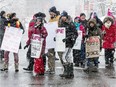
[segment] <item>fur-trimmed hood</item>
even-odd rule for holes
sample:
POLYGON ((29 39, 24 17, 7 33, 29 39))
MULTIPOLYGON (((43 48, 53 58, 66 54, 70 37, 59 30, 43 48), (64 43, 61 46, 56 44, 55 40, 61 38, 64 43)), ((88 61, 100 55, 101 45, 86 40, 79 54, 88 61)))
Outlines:
POLYGON ((103 21, 103 24, 105 24, 108 20, 112 22, 113 25, 114 21, 113 18, 108 16, 109 17, 105 17, 103 21))
MULTIPOLYGON (((71 16, 68 15, 68 17, 66 21, 66 23, 70 24, 72 21, 73 23, 73 21, 71 17, 71 16)), ((62 15, 59 19, 58 24, 58 26, 62 25, 63 21, 61 19, 62 15)))
POLYGON ((96 20, 97 19, 93 18, 88 21, 88 26, 90 23, 94 23, 96 26, 96 20))

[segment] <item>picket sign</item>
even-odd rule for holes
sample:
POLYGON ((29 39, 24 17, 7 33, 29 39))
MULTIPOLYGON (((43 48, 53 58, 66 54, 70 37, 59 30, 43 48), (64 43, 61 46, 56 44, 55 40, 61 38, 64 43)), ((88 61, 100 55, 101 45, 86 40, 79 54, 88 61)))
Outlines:
POLYGON ((82 38, 82 31, 78 30, 77 33, 78 31, 78 36, 75 43, 73 47, 73 49, 81 50, 81 46, 82 38))
POLYGON ((56 29, 56 42, 55 51, 58 52, 65 52, 65 51, 66 45, 65 47, 66 43, 64 41, 63 43, 63 39, 67 38, 66 37, 65 27, 64 29, 64 27, 60 27, 56 29))
POLYGON ((89 38, 86 42, 86 58, 95 58, 100 56, 100 41, 98 36, 91 36, 93 37, 89 37, 89 38))
POLYGON ((19 45, 20 45, 23 31, 22 29, 13 27, 6 27, 5 32, 2 43, 1 48, 3 50, 12 52, 17 53, 18 53, 19 49, 19 45))
POLYGON ((41 53, 42 49, 43 39, 39 36, 41 35, 34 34, 32 35, 31 44, 31 57, 34 58, 40 58, 41 53))
POLYGON ((46 39, 46 49, 56 48, 55 47, 55 43, 54 38, 56 35, 56 30, 58 27, 58 22, 50 22, 44 25, 48 33, 48 35, 46 39))

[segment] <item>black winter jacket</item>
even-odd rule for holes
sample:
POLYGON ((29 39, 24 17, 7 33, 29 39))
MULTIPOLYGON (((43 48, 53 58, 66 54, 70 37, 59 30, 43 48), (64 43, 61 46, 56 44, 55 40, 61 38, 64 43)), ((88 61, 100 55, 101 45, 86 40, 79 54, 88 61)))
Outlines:
POLYGON ((66 38, 64 38, 66 41, 66 47, 72 48, 74 46, 76 39, 78 35, 76 28, 73 22, 68 19, 68 22, 63 22, 62 20, 62 23, 59 19, 60 24, 59 22, 59 27, 65 27, 66 29, 66 38))

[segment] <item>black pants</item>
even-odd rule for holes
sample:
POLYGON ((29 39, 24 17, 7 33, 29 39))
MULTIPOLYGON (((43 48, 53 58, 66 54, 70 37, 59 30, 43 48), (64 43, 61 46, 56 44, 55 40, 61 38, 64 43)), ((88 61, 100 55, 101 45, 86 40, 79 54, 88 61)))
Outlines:
MULTIPOLYGON (((4 51, 2 50, 0 50, 0 59, 4 58, 4 51)), ((3 35, 0 35, 0 47, 1 47, 3 39, 3 35)))
POLYGON ((81 61, 81 51, 79 50, 75 50, 74 48, 73 53, 73 61, 75 64, 79 64, 81 61))
POLYGON ((107 64, 115 62, 114 61, 113 62, 115 49, 105 49, 105 63, 107 64))

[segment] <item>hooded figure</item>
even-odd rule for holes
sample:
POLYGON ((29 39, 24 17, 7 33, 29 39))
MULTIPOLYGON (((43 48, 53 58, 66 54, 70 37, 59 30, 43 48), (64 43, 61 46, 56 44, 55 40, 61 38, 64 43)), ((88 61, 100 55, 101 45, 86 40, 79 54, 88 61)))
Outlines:
MULTIPOLYGON (((39 12, 35 14, 34 14, 33 18, 30 22, 29 25, 28 34, 28 38, 30 38, 30 33, 33 32, 34 29, 40 27, 41 28, 42 25, 43 27, 43 23, 45 23, 45 19, 46 15, 44 13, 40 12, 39 12), (41 26, 37 26, 39 25, 37 23, 36 25, 37 19, 39 19, 42 23, 41 22, 41 26)), ((29 49, 28 49, 27 54, 27 58, 30 59, 29 62, 29 64, 27 68, 22 68, 25 70, 29 71, 33 71, 34 60, 35 59, 31 58, 31 45, 30 45, 26 45, 24 48, 25 50, 29 46, 29 49)), ((46 63, 46 59, 44 56, 43 60, 44 58, 44 63, 45 63, 46 63)), ((46 65, 46 64, 43 64, 45 65, 46 65)))
POLYGON ((29 33, 29 37, 28 40, 26 44, 27 44, 27 46, 31 45, 31 39, 33 38, 33 34, 36 34, 41 36, 42 39, 43 37, 43 41, 42 48, 40 58, 34 58, 36 59, 31 58, 34 60, 31 60, 29 65, 28 68, 24 68, 24 70, 32 71, 33 69, 33 63, 34 65, 34 72, 38 74, 44 74, 44 68, 43 59, 42 55, 45 53, 46 39, 46 38, 48 34, 45 27, 44 28, 43 22, 43 18, 41 17, 37 18, 36 21, 35 25, 37 26, 33 26, 32 32, 31 30, 29 33))
POLYGON ((60 27, 65 27, 66 28, 65 33, 66 31, 66 39, 65 37, 62 41, 66 44, 66 51, 64 52, 58 52, 59 57, 63 66, 64 70, 63 74, 60 74, 60 77, 71 78, 75 77, 74 76, 73 69, 73 63, 72 62, 74 61, 71 61, 71 55, 70 54, 73 46, 74 46, 76 39, 78 35, 77 30, 76 32, 76 28, 74 24, 75 23, 73 23, 71 18, 66 11, 63 11, 61 14, 61 16, 59 20, 58 25, 60 27), (65 55, 65 60, 63 60, 63 55, 65 55))
MULTIPOLYGON (((87 39, 91 37, 92 36, 99 36, 100 44, 100 49, 102 44, 102 40, 101 37, 102 39, 101 29, 100 31, 99 27, 97 27, 96 21, 93 17, 93 19, 90 19, 88 23, 88 26, 86 30, 87 30, 86 33, 86 37, 87 39)), ((92 71, 93 72, 97 71, 99 61, 98 60, 99 57, 94 57, 96 58, 87 58, 87 66, 89 66, 85 69, 83 70, 86 71, 92 71)))
POLYGON ((106 17, 103 22, 102 30, 103 36, 103 47, 105 50, 105 62, 106 66, 113 65, 113 64, 114 60, 113 62, 114 56, 115 47, 116 39, 116 25, 115 27, 114 22, 112 18, 110 17, 106 17))

